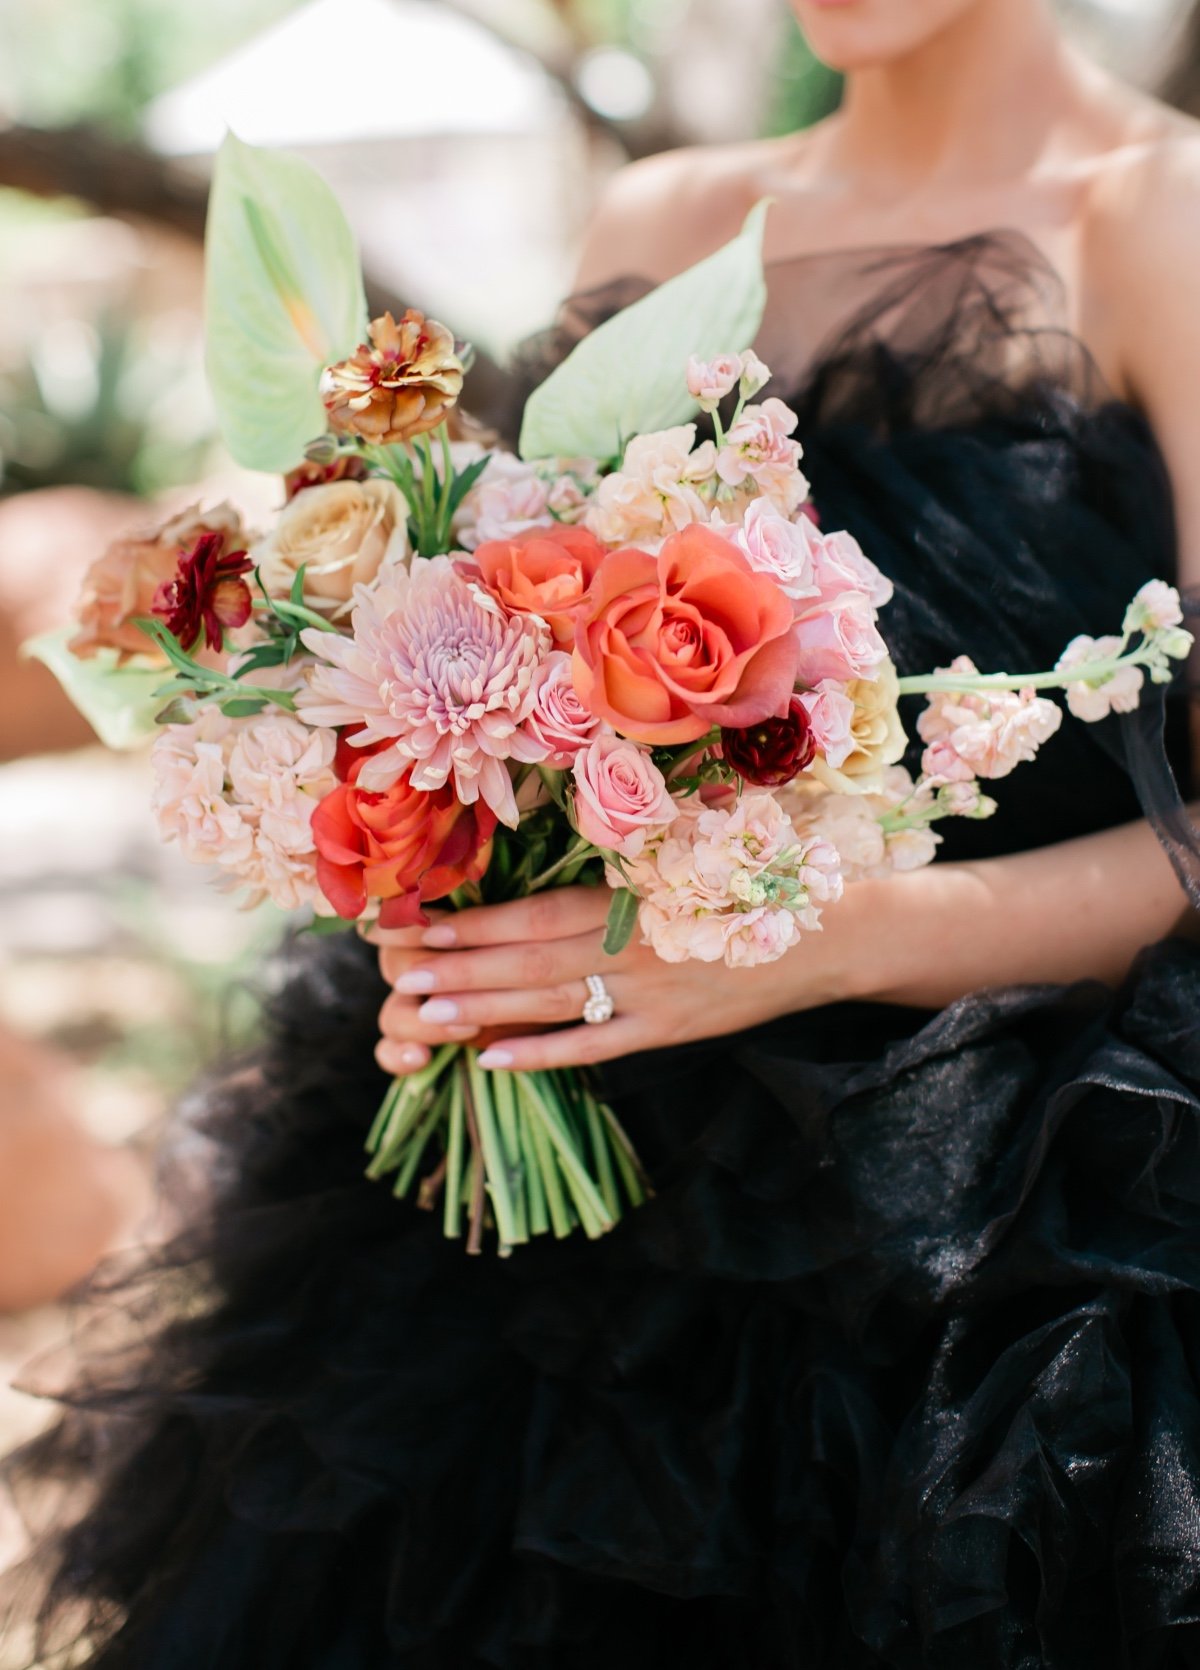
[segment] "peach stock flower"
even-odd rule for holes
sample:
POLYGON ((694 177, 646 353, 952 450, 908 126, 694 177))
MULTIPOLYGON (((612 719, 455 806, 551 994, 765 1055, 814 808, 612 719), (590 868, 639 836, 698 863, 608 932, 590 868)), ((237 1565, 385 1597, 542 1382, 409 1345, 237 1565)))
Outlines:
MULTIPOLYGON (((1084 679, 1067 685, 1065 694, 1068 707, 1073 716, 1085 722, 1095 722, 1106 717, 1112 712, 1132 712, 1139 704, 1145 676, 1140 667, 1129 666, 1121 669, 1101 682, 1093 684, 1084 679)), ((1116 656, 1121 652, 1121 640, 1113 635, 1096 639, 1081 635, 1073 639, 1057 663, 1057 671, 1069 671, 1075 668, 1085 671, 1087 664, 1116 656)))
POLYGON ((696 448, 697 425, 689 424, 636 437, 628 443, 620 470, 603 479, 587 507, 586 522, 599 539, 611 545, 626 543, 652 544, 690 524, 707 521, 711 507, 702 489, 715 486, 717 451, 710 441, 696 448))
MULTIPOLYGON (((1031 761, 1042 744, 1058 731, 1063 716, 1056 703, 1037 697, 1032 690, 1013 691, 935 692, 917 721, 917 731, 926 745, 921 768, 927 777, 936 784, 968 780, 975 777, 994 779, 1009 775, 1018 764, 1031 761)), ((960 656, 951 663, 949 673, 973 675, 978 671, 969 657, 960 656)))
POLYGON ((243 538, 240 516, 226 503, 204 512, 193 505, 151 533, 116 540, 88 569, 75 613, 77 628, 69 646, 73 654, 86 659, 101 649, 114 649, 122 662, 135 655, 164 659, 144 633, 132 622, 139 616, 151 616, 158 591, 175 579, 181 557, 206 533, 222 534, 223 550, 233 551, 243 538))
POLYGON ((530 529, 508 540, 484 542, 474 552, 473 565, 463 564, 464 573, 476 568, 485 588, 508 613, 534 615, 548 623, 557 646, 570 648, 575 638, 575 620, 593 578, 605 555, 604 547, 586 528, 554 525, 530 529))
POLYGON ((715 726, 743 727, 786 712, 795 680, 797 647, 792 631, 793 607, 769 578, 754 571, 743 555, 724 536, 694 525, 666 541, 657 556, 633 548, 610 553, 598 571, 577 627, 574 681, 585 705, 623 734, 643 743, 668 744, 697 740, 715 726))
POLYGON ((321 392, 333 431, 380 445, 406 442, 438 426, 460 398, 465 372, 450 330, 410 308, 397 322, 389 311, 369 324, 369 342, 359 346, 350 358, 327 368, 321 379, 321 392))

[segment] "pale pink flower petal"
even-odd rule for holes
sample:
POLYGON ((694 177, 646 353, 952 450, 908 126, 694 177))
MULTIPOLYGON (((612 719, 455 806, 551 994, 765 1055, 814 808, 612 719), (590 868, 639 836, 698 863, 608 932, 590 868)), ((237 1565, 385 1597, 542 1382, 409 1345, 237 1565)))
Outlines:
MULTIPOLYGON (((1113 712, 1130 712, 1138 707, 1144 683, 1144 675, 1141 667, 1125 667, 1097 685, 1083 680, 1068 685, 1065 693, 1068 707, 1074 717, 1086 722, 1100 721, 1113 712)), ((1121 641, 1112 635, 1094 639, 1081 634, 1073 640, 1058 661, 1056 671, 1070 671, 1118 655, 1121 649, 1121 641)))
POLYGON ((311 724, 356 727, 361 745, 391 743, 364 763, 358 780, 367 790, 385 790, 411 765, 413 786, 433 791, 450 781, 464 805, 481 799, 511 828, 520 821, 507 762, 537 763, 547 751, 525 728, 534 704, 534 677, 549 651, 549 631, 535 616, 506 616, 457 574, 450 558, 441 556, 414 562, 411 571, 397 571, 373 591, 357 593, 349 640, 313 630, 302 634, 306 647, 324 663, 312 668, 309 687, 297 700, 302 717, 311 724))

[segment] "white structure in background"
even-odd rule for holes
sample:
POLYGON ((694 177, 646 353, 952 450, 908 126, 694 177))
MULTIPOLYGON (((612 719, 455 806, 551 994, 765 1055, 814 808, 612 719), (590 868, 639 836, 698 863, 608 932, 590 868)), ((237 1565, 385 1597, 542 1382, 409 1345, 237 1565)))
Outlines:
POLYGON ((366 267, 378 281, 437 312, 460 333, 496 352, 548 321, 570 281, 570 257, 589 204, 589 154, 582 125, 561 91, 536 62, 510 49, 479 24, 434 0, 310 0, 211 69, 153 103, 145 124, 146 138, 160 152, 206 170, 227 126, 249 143, 290 149, 313 163, 336 192, 358 234, 366 267))

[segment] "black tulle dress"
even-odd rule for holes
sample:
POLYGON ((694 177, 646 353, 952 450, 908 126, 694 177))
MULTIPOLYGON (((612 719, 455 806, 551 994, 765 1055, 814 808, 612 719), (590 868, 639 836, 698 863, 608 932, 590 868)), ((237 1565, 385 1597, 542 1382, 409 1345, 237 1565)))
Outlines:
MULTIPOLYGON (((1118 996, 1096 985, 988 990, 936 1014, 869 1005, 829 1007, 705 1045, 626 1060, 608 1073, 609 1091, 658 1182, 658 1197, 603 1242, 533 1245, 507 1261, 467 1258, 433 1219, 362 1179, 364 1134, 384 1084, 371 1059, 382 990, 370 952, 354 939, 297 948, 261 1055, 211 1085, 184 1119, 179 1172, 208 1180, 209 1203, 166 1249, 100 1281, 65 1422, 10 1463, 8 1478, 46 1539, 8 1583, 14 1663, 88 1640, 79 1660, 109 1670, 667 1670, 1096 1669, 1200 1664, 1200 950, 1180 938, 1148 949, 1118 996)), ((1113 630, 1138 584, 1175 569, 1169 483, 1145 422, 1100 390, 1083 351, 1058 329, 1059 287, 1023 239, 994 236, 933 250, 818 258, 776 265, 763 347, 796 409, 823 524, 850 528, 898 587, 885 624, 902 670, 927 669, 962 650, 986 667, 1048 666, 1075 632, 1113 630)), ((998 786, 999 816, 952 829, 945 856, 985 856, 1058 841, 1140 816, 1136 779, 1183 868, 1189 860, 1153 725, 1065 724, 1038 760, 998 786)))

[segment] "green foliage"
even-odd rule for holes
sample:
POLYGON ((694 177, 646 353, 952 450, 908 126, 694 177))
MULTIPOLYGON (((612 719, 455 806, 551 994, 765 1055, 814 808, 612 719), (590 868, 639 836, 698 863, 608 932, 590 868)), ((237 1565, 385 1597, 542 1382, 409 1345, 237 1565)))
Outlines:
POLYGON ((116 751, 139 747, 154 734, 157 714, 164 704, 159 694, 164 678, 162 666, 120 665, 115 650, 102 650, 87 660, 73 655, 67 646, 73 630, 70 626, 41 635, 23 645, 23 653, 43 663, 52 672, 73 704, 92 726, 102 743, 116 751))
POLYGON ((326 430, 326 415, 318 391, 321 368, 349 355, 366 334, 366 310, 356 242, 334 195, 316 172, 299 158, 246 145, 230 133, 218 153, 210 199, 206 239, 206 341, 208 373, 222 433, 234 458, 247 468, 282 473, 294 466, 309 441, 326 430))
POLYGON ((814 56, 794 20, 786 19, 783 45, 774 65, 767 117, 762 130, 766 136, 782 135, 804 129, 825 117, 838 107, 842 94, 842 77, 814 56))
POLYGON ((526 406, 520 446, 523 458, 565 456, 618 460, 629 437, 686 422, 698 409, 686 388, 685 371, 690 354, 704 359, 747 348, 756 337, 765 306, 766 290, 761 257, 767 199, 752 210, 740 235, 717 252, 661 286, 590 333, 534 393, 526 406))

